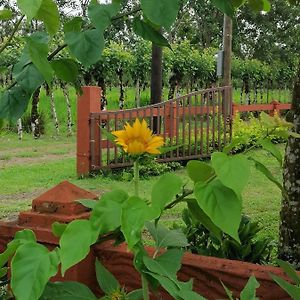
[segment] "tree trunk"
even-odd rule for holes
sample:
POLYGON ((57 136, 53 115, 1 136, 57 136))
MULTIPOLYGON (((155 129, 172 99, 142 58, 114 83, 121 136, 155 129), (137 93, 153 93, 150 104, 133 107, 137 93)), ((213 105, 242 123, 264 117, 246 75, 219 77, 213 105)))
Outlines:
POLYGON ((40 91, 40 87, 33 93, 32 100, 31 119, 31 128, 33 136, 36 139, 40 137, 41 133, 40 118, 38 110, 38 106, 40 98, 39 99, 40 91))
POLYGON ((136 92, 135 97, 136 103, 136 107, 139 108, 141 104, 140 102, 141 98, 141 94, 140 81, 141 80, 137 79, 136 86, 136 92))
MULTIPOLYGON (((152 44, 152 56, 151 77, 151 104, 154 104, 162 102, 162 48, 154 44, 152 44)), ((153 132, 156 133, 160 133, 160 122, 161 120, 154 116, 153 121, 153 132)))
POLYGON ((71 105, 69 96, 69 92, 67 86, 65 85, 62 86, 62 92, 63 90, 64 97, 66 101, 67 109, 67 125, 68 131, 67 136, 72 136, 72 120, 71 105))
POLYGON ((23 134, 22 121, 20 117, 17 121, 17 130, 19 138, 19 140, 22 140, 23 136, 23 134))
POLYGON ((119 108, 120 110, 124 109, 124 96, 125 92, 124 94, 123 78, 123 70, 121 69, 120 68, 117 72, 117 74, 119 78, 119 86, 120 90, 119 103, 119 108))
POLYGON ((56 133, 57 137, 59 134, 59 124, 57 116, 55 104, 54 99, 53 91, 47 83, 46 85, 46 93, 49 98, 50 98, 50 102, 52 118, 53 120, 56 133))
MULTIPOLYGON (((289 137, 286 148, 283 172, 284 190, 282 198, 281 213, 279 244, 279 257, 284 260, 288 261, 298 268, 300 267, 300 167, 300 138, 289 137)), ((296 133, 300 133, 300 63, 299 63, 297 76, 293 91, 292 108, 294 130, 296 133)))
POLYGON ((170 78, 169 81, 169 90, 168 97, 169 101, 170 99, 174 99, 175 90, 177 85, 177 77, 174 73, 170 78))

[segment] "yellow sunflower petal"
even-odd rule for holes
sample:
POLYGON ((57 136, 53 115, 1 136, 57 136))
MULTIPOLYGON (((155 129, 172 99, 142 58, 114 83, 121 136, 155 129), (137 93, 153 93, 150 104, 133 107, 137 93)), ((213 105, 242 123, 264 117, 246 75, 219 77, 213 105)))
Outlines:
POLYGON ((152 154, 160 154, 161 152, 156 148, 148 147, 146 150, 147 153, 152 154))

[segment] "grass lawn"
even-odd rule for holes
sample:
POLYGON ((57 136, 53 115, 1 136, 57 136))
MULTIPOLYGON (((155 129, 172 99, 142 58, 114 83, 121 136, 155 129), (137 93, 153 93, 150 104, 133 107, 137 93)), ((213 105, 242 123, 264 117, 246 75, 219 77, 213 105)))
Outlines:
MULTIPOLYGON (((16 135, 12 134, 0 135, 0 217, 4 217, 26 209, 30 207, 31 200, 43 192, 62 181, 67 180, 81 187, 95 192, 99 194, 114 188, 126 189, 129 193, 133 193, 134 188, 133 183, 124 181, 116 181, 103 176, 98 176, 82 179, 76 178, 75 159, 75 138, 73 137, 68 139, 63 137, 55 139, 48 137, 44 137, 39 140, 33 140, 31 136, 25 136, 23 141, 18 141, 16 135)), ((271 183, 259 172, 252 168, 249 182, 245 190, 244 195, 243 211, 253 219, 259 221, 263 228, 261 235, 277 239, 281 195, 279 190, 275 185, 271 183)), ((265 163, 276 177, 281 181, 281 171, 275 159, 262 150, 254 150, 248 154, 256 159, 265 163)), ((166 224, 170 224, 179 219, 183 206, 171 210, 165 214, 163 219, 166 224)), ((156 179, 154 177, 148 180, 142 180, 141 185, 142 194, 147 198, 152 186, 156 179)), ((191 184, 186 176, 185 169, 175 171, 186 183, 191 184)), ((284 152, 284 146, 280 144, 279 149, 284 152)))

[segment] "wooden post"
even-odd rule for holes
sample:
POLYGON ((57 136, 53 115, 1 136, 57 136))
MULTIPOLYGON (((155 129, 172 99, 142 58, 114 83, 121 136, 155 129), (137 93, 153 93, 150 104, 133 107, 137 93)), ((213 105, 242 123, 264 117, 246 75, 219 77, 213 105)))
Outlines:
MULTIPOLYGON (((223 40, 224 62, 223 84, 223 86, 231 86, 231 76, 232 54, 232 22, 231 18, 224 14, 223 40)), ((232 90, 230 89, 225 91, 225 97, 223 105, 224 112, 226 116, 230 116, 231 112, 232 94, 232 90)))
POLYGON ((176 102, 170 102, 172 103, 167 103, 165 106, 166 111, 165 128, 166 133, 170 139, 176 136, 177 128, 177 117, 176 102))
MULTIPOLYGON (((94 86, 88 86, 86 87, 82 87, 83 94, 78 96, 77 109, 77 174, 79 177, 88 175, 90 173, 91 169, 90 159, 91 155, 90 134, 90 113, 97 113, 101 111, 101 98, 102 92, 101 88, 94 86)), ((98 153, 97 148, 100 145, 99 140, 100 139, 99 132, 100 128, 95 128, 95 141, 96 153, 98 153)))
MULTIPOLYGON (((162 48, 154 44, 152 44, 152 55, 151 76, 151 104, 154 104, 162 102, 162 48)), ((154 117, 153 120, 153 132, 157 134, 159 134, 161 119, 157 120, 158 117, 154 117)))

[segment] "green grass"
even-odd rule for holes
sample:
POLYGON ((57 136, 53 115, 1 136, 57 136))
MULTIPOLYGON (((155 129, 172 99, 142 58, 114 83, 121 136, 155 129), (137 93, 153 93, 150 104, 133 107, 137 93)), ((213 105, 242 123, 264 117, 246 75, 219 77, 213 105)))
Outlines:
MULTIPOLYGON (((31 139, 31 149, 27 140, 23 141, 18 141, 16 136, 9 135, 10 148, 4 142, 8 137, 0 137, 0 151, 2 156, 9 155, 12 159, 20 147, 23 157, 27 155, 33 157, 42 153, 48 153, 57 154, 58 158, 47 160, 47 155, 43 162, 39 161, 28 164, 7 165, 0 170, 0 212, 0 216, 5 216, 10 213, 22 210, 28 206, 28 201, 34 197, 30 194, 36 195, 50 188, 64 180, 68 180, 76 185, 94 192, 100 194, 115 188, 121 188, 133 194, 134 187, 132 182, 120 181, 116 181, 104 176, 97 176, 81 179, 76 178, 76 164, 75 157, 68 158, 60 156, 75 148, 74 138, 69 139, 63 138, 57 140, 46 137, 40 141, 31 139), (24 145, 26 145, 26 151, 24 151, 24 145), (22 198, 19 196, 25 193, 22 198)), ((244 195, 243 211, 261 224, 263 228, 261 235, 277 239, 278 233, 278 227, 281 196, 279 189, 273 184, 268 181, 261 173, 252 168, 249 182, 245 190, 244 195)), ((248 154, 256 159, 263 162, 271 169, 273 174, 280 180, 282 172, 275 159, 262 150, 255 150, 248 154)), ((179 219, 182 211, 183 205, 182 205, 164 214, 163 222, 168 225, 179 219)), ((152 185, 158 179, 154 177, 148 180, 141 180, 141 186, 142 196, 149 197, 152 185)), ((175 171, 186 183, 191 184, 185 172, 185 169, 175 171)), ((284 146, 280 144, 279 148, 283 152, 284 146)))

